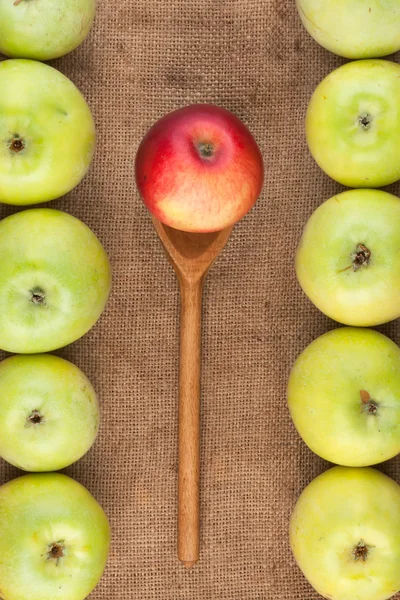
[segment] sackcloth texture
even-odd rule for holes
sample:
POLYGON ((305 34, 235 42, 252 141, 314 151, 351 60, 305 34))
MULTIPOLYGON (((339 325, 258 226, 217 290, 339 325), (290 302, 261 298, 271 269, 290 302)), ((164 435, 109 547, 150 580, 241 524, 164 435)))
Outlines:
MULTIPOLYGON (((337 325, 319 312, 302 293, 294 274, 294 253, 307 218, 322 201, 344 189, 324 175, 308 153, 304 133, 304 117, 309 98, 320 79, 345 61, 318 46, 301 26, 293 0, 143 0, 122 2, 99 0, 95 26, 85 43, 70 55, 50 63, 74 81, 90 103, 97 126, 98 142, 93 166, 82 184, 66 197, 45 206, 62 209, 85 221, 100 238, 109 254, 113 269, 113 289, 106 311, 90 334, 57 353, 75 363, 88 375, 98 393, 102 410, 102 426, 97 442, 85 458, 65 471, 92 491, 109 516, 114 534, 107 570, 90 600, 315 600, 319 598, 297 568, 289 548, 288 529, 290 513, 304 486, 330 465, 312 454, 296 434, 286 406, 286 383, 292 363, 308 342, 337 325), (134 185, 134 158, 140 140, 153 122, 169 111, 194 102, 211 102, 231 110, 247 124, 261 147, 266 167, 264 191, 253 211, 236 226, 229 243, 208 275, 204 293, 203 315, 201 560, 191 571, 182 567, 176 556, 177 486, 177 403, 179 336, 179 298, 177 282, 134 185)), ((400 482, 400 458, 379 467, 400 482)), ((379 329, 400 344, 400 327, 396 321, 379 329)), ((0 461, 0 484, 21 473, 0 461)), ((0 206, 0 218, 17 211, 15 207, 0 206)), ((399 184, 387 189, 400 195, 399 184)))

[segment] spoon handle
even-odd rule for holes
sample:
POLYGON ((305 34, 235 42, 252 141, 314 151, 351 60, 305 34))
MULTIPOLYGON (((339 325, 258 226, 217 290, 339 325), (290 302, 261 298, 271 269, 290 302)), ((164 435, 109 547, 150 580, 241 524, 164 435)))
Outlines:
POLYGON ((200 527, 199 506, 200 487, 199 483, 200 473, 200 388, 201 366, 201 318, 202 296, 202 279, 194 282, 183 279, 181 283, 180 351, 179 413, 179 470, 178 493, 178 557, 188 569, 195 564, 199 557, 199 531, 200 527))

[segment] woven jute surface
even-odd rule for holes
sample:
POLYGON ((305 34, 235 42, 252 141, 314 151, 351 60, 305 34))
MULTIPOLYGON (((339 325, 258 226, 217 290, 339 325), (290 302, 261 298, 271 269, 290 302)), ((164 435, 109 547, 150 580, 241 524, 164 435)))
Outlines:
MULTIPOLYGON (((91 600, 314 600, 319 597, 301 575, 291 555, 288 540, 289 515, 303 487, 329 466, 310 452, 295 433, 286 405, 286 381, 295 356, 316 337, 336 325, 318 312, 301 292, 294 275, 294 254, 304 223, 315 208, 325 199, 342 188, 322 173, 310 157, 303 132, 305 111, 311 93, 320 80, 343 61, 319 47, 302 28, 292 0, 136 0, 132 2, 108 2, 100 0, 95 25, 89 39, 73 54, 51 63, 74 81, 91 104, 97 125, 98 141, 94 163, 84 182, 67 197, 47 205, 65 210, 86 222, 102 240, 110 256, 115 278, 108 308, 97 325, 87 336, 58 353, 77 364, 91 379, 99 395, 103 414, 100 436, 88 456, 66 471, 87 487, 105 508, 113 527, 113 541, 107 570, 91 600), (266 174, 263 195, 249 215, 236 226, 226 249, 210 272, 205 288, 203 316, 201 561, 189 572, 178 563, 176 552, 178 335, 179 299, 176 281, 136 190, 133 167, 136 148, 149 126, 166 112, 192 102, 212 102, 233 111, 248 125, 259 143, 265 159, 266 174)), ((381 468, 400 482, 400 460, 394 459, 381 468)), ((0 462, 0 484, 20 473, 0 462)), ((380 329, 400 343, 400 326, 396 322, 380 329)), ((1 207, 1 218, 16 210, 1 207)), ((400 194, 398 185, 389 189, 400 194)))

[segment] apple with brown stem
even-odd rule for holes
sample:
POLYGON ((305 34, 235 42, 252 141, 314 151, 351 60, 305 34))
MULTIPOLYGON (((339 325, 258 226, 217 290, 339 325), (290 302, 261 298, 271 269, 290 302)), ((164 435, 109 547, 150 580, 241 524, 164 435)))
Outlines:
POLYGON ((260 150, 250 131, 234 114, 220 107, 207 104, 198 104, 184 107, 166 115, 152 126, 140 144, 136 158, 136 182, 145 205, 159 221, 176 229, 192 232, 209 232, 221 230, 239 221, 254 205, 262 189, 264 168, 260 150))

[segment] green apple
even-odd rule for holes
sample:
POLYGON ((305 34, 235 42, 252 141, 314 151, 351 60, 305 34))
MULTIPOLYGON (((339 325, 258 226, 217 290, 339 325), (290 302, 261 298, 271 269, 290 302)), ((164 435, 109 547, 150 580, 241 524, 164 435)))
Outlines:
POLYGON ((362 189, 344 192, 327 200, 313 213, 305 227, 296 255, 296 273, 302 288, 309 298, 324 313, 342 324, 358 326, 372 326, 390 321, 400 316, 400 199, 383 191, 362 189))
MULTIPOLYGON (((52 200, 66 194, 79 184, 90 166, 95 146, 95 127, 90 109, 80 92, 70 80, 50 66, 34 61, 14 59, 0 62, 0 202, 17 205, 35 204, 52 200)), ((34 5, 38 5, 40 0, 28 0, 34 5)))
POLYGON ((0 0, 0 52, 11 57, 41 60, 50 60, 64 55, 75 49, 87 36, 94 20, 96 4, 95 0, 31 0, 0 0))
POLYGON ((99 582, 106 564, 110 539, 110 527, 105 513, 90 493, 83 486, 63 474, 48 473, 44 474, 29 474, 11 481, 0 488, 0 589, 3 600, 84 600, 99 582))
POLYGON ((0 456, 10 463, 25 471, 54 471, 68 466, 78 460, 90 449, 96 438, 99 425, 99 407, 95 391, 87 377, 73 364, 57 356, 42 354, 44 355, 19 355, 8 358, 0 363, 0 456))
POLYGON ((295 559, 306 578, 321 595, 332 600, 386 600, 400 590, 400 486, 387 476, 371 468, 334 467, 313 480, 300 496, 292 515, 290 525, 290 542, 295 559))
POLYGON ((0 348, 13 353, 34 353, 45 352, 65 346, 83 336, 95 323, 104 309, 110 289, 111 273, 107 254, 94 233, 83 223, 74 217, 58 210, 39 208, 20 212, 0 221, 0 253, 2 264, 0 271, 0 348))
POLYGON ((389 459, 400 453, 400 348, 388 338, 374 330, 346 327, 331 331, 314 340, 300 355, 292 368, 288 385, 288 402, 291 415, 299 434, 312 451, 330 462, 347 466, 369 466, 389 459))
POLYGON ((310 101, 306 118, 306 129, 307 141, 312 155, 324 172, 337 181, 349 187, 380 187, 397 181, 400 177, 400 65, 386 60, 365 60, 345 64, 328 75, 317 87, 310 101))
POLYGON ((400 0, 296 0, 297 7, 302 21, 309 34, 322 46, 334 53, 347 58, 355 59, 380 57, 397 52, 400 48, 400 0))

